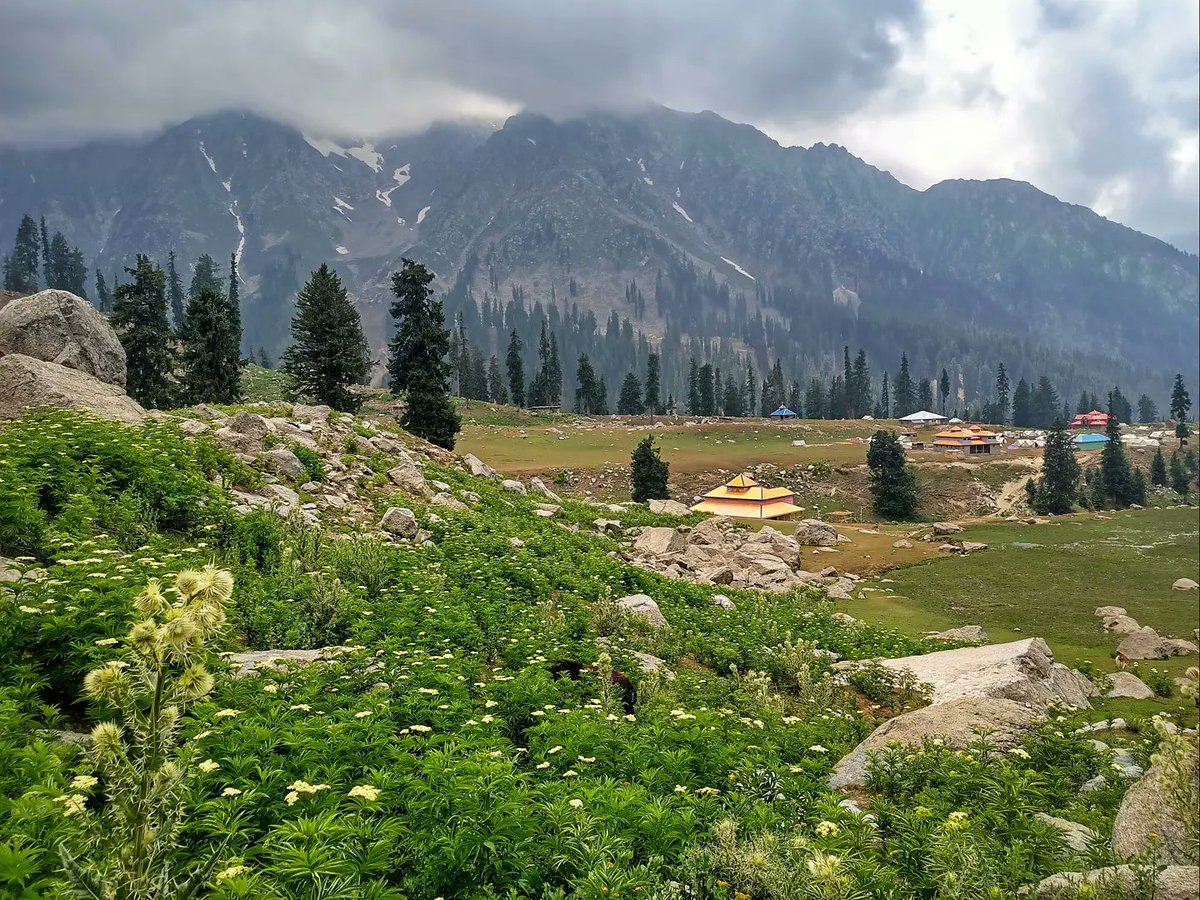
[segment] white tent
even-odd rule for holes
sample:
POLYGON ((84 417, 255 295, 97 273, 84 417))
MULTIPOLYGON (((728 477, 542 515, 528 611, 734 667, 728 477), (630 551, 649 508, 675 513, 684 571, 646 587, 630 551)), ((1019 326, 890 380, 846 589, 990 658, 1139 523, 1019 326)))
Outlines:
POLYGON ((938 423, 947 421, 945 417, 932 412, 921 410, 899 419, 900 422, 916 425, 925 425, 938 423))

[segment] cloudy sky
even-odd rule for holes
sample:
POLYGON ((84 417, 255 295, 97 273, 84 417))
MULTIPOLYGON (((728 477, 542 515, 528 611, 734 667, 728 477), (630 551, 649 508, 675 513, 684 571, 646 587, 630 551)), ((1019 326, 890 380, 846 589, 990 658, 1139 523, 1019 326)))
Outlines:
POLYGON ((237 107, 279 118, 314 134, 369 137, 420 128, 434 119, 465 115, 499 118, 524 107, 563 117, 591 108, 630 108, 651 100, 686 110, 708 109, 757 126, 786 144, 835 142, 919 188, 952 177, 1020 179, 1195 251, 1200 187, 1199 3, 1185 0, 752 0, 335 0, 3 0, 0 33, 0 143, 72 143, 96 137, 145 133, 201 113, 237 107))

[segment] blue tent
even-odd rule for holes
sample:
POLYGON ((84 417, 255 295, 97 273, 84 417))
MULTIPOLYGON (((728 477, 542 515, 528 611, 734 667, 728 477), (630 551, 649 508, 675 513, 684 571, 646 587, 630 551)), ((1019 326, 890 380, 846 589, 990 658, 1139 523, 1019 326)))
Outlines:
POLYGON ((1074 435, 1073 441, 1077 447, 1084 450, 1093 449, 1098 449, 1108 442, 1108 438, 1105 434, 1087 433, 1074 435))
POLYGON ((797 414, 785 406, 781 405, 778 409, 771 413, 769 417, 782 419, 787 418, 796 418, 797 414))

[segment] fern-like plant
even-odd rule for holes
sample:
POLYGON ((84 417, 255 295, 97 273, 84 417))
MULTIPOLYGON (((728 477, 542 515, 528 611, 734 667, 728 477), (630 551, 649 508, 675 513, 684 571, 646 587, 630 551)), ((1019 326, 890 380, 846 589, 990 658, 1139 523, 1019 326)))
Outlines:
MULTIPOLYGON (((215 682, 200 660, 207 644, 222 630, 233 589, 231 573, 209 565, 199 572, 183 571, 175 578, 176 601, 169 603, 156 579, 150 580, 135 602, 142 617, 126 636, 127 658, 90 671, 83 682, 86 695, 115 709, 118 719, 97 724, 91 734, 91 757, 105 790, 107 800, 92 812, 86 794, 75 793, 62 798, 65 813, 80 822, 76 840, 58 845, 63 871, 73 897, 93 900, 185 900, 202 893, 220 856, 216 853, 190 873, 174 872, 171 857, 185 815, 184 794, 189 774, 189 754, 180 746, 178 730, 184 710, 210 693, 215 682)), ((80 790, 88 790, 97 780, 86 776, 76 780, 80 790)))

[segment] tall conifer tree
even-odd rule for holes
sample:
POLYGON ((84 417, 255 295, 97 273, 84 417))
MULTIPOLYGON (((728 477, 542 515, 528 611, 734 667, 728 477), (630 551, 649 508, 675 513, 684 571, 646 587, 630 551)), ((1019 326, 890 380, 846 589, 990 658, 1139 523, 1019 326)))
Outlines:
POLYGON ((293 394, 306 396, 342 412, 357 412, 361 405, 361 398, 349 390, 347 386, 363 383, 370 370, 370 357, 358 310, 350 299, 337 274, 323 263, 311 276, 298 295, 291 325, 292 343, 284 353, 281 369, 291 377, 293 394))
POLYGON ((522 353, 522 343, 517 332, 514 328, 510 335, 510 340, 506 356, 506 369, 512 401, 515 406, 522 408, 525 404, 525 390, 522 353))
POLYGON ((174 393, 170 375, 173 364, 169 343, 170 329, 167 320, 164 274, 148 257, 138 254, 135 268, 125 268, 134 281, 121 284, 115 289, 112 321, 126 354, 127 375, 126 390, 131 397, 147 408, 165 408, 171 405, 174 393))

